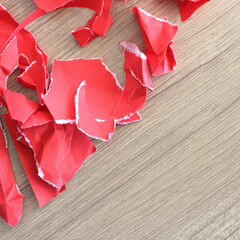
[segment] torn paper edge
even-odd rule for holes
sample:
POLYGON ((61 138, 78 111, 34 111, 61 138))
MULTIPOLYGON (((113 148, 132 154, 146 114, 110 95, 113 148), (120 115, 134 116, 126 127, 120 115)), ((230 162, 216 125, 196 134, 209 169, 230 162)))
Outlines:
POLYGON ((106 141, 110 141, 112 138, 112 136, 115 130, 116 125, 116 121, 117 120, 113 119, 114 123, 114 127, 113 132, 109 133, 108 139, 103 139, 89 134, 85 132, 82 128, 78 126, 78 124, 80 117, 78 113, 79 111, 79 99, 78 101, 79 97, 80 89, 84 86, 86 85, 86 80, 83 80, 77 90, 77 92, 75 96, 75 108, 76 124, 78 129, 89 137, 90 137, 101 140, 105 142, 106 141))
POLYGON ((177 27, 176 23, 175 25, 168 21, 168 20, 160 18, 158 18, 149 13, 142 9, 137 6, 136 6, 132 8, 132 11, 135 7, 136 8, 143 13, 152 18, 153 18, 158 21, 167 23, 171 25, 172 26, 177 27))

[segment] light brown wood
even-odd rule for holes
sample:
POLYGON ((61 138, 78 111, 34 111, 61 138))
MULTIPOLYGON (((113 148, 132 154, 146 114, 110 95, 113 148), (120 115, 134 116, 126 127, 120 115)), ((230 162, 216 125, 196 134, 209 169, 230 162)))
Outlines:
MULTIPOLYGON (((27 28, 34 34, 40 46, 49 57, 49 72, 54 58, 61 59, 102 57, 105 63, 118 75, 120 82, 124 83, 123 56, 119 49, 118 40, 127 40, 137 44, 144 51, 144 43, 136 19, 129 9, 136 4, 158 17, 168 16, 170 21, 178 24, 179 28, 174 44, 178 64, 175 72, 153 79, 155 91, 149 94, 147 104, 141 112, 143 120, 138 123, 118 127, 112 141, 106 143, 95 141, 98 152, 87 161, 77 174, 67 185, 68 189, 40 210, 9 136, 10 145, 9 150, 16 181, 24 196, 23 217, 17 226, 13 229, 0 219, 0 240, 21 239, 95 239, 240 239, 240 78, 240 1, 211 1, 200 9, 185 23, 180 22, 177 1, 159 0, 145 1, 129 0, 126 5, 120 0, 114 0, 111 14, 115 21, 106 37, 97 39, 86 47, 82 49, 69 33, 75 28, 86 23, 93 12, 86 9, 65 9, 51 13, 30 24, 27 28)), ((36 8, 32 0, 2 0, 1 2, 16 19, 19 23, 36 8)), ((34 92, 21 88, 13 79, 7 84, 11 90, 24 92, 34 99, 34 92)))

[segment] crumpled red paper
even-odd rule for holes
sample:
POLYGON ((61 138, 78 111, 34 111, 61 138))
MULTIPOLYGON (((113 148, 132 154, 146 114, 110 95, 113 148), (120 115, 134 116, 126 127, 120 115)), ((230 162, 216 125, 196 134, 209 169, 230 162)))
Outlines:
POLYGON ((0 217, 2 217, 9 225, 13 226, 17 225, 16 224, 20 219, 22 215, 22 209, 23 197, 20 192, 15 182, 8 153, 6 140, 7 142, 6 136, 2 127, 0 123, 0 164, 1 168, 0 175, 0 217))
POLYGON ((178 0, 179 2, 179 9, 181 17, 181 21, 185 21, 199 8, 210 0, 178 0))
POLYGON ((146 48, 145 51, 151 71, 154 76, 162 75, 175 70, 176 64, 176 60, 173 49, 173 39, 178 29, 177 25, 172 25, 166 18, 162 19, 154 17, 145 11, 136 6, 132 10, 135 14, 140 28, 142 33, 146 48))

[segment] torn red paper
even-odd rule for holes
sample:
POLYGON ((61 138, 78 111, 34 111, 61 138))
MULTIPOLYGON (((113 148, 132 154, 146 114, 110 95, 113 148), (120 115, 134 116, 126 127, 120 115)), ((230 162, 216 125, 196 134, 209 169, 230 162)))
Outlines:
POLYGON ((179 9, 181 17, 181 21, 185 21, 199 8, 210 0, 178 0, 179 2, 179 9))
POLYGON ((7 142, 6 136, 2 127, 0 123, 0 164, 1 168, 0 175, 0 217, 2 217, 9 225, 14 226, 18 223, 22 215, 22 211, 23 197, 20 192, 15 182, 14 176, 12 170, 10 161, 7 148, 7 145, 6 140, 7 142))
POLYGON ((38 170, 38 175, 44 180, 55 187, 60 190, 66 182, 70 180, 79 169, 83 163, 90 155, 96 151, 95 147, 89 138, 85 134, 78 130, 75 124, 69 124, 59 125, 53 122, 49 122, 49 123, 29 128, 23 129, 19 129, 26 141, 32 149, 34 153, 37 164, 38 170))
POLYGON ((153 16, 136 6, 132 10, 135 14, 137 18, 138 23, 142 33, 146 48, 145 51, 151 71, 154 76, 162 75, 175 70, 176 63, 176 59, 174 54, 172 45, 173 39, 178 29, 178 27, 168 22, 166 18, 163 19, 157 18, 153 16))
POLYGON ((11 119, 9 114, 3 114, 3 117, 6 124, 9 132, 22 164, 27 176, 32 188, 37 200, 40 207, 44 206, 46 204, 59 194, 60 192, 64 191, 66 187, 64 185, 60 191, 46 182, 41 179, 38 175, 38 171, 34 157, 33 151, 27 145, 27 143, 22 144, 24 143, 21 142, 25 140, 24 139, 19 133, 17 128, 18 126, 17 121, 11 119), (22 140, 18 139, 22 137, 22 140))
POLYGON ((131 43, 129 42, 123 41, 119 43, 121 48, 124 51, 125 55, 124 69, 125 73, 125 86, 119 104, 116 109, 114 114, 114 118, 117 119, 118 123, 124 124, 140 120, 141 118, 138 112, 141 108, 142 109, 146 101, 147 95, 147 88, 153 91, 153 88, 148 66, 147 63, 147 57, 138 49, 137 45, 131 43))
MULTIPOLYGON (((41 0, 34 0, 38 7, 42 9, 47 13, 61 8, 72 7, 81 7, 88 8, 96 12, 89 21, 85 27, 80 27, 72 32, 73 35, 82 47, 87 45, 90 42, 98 35, 102 37, 104 36, 109 28, 113 22, 113 20, 110 15, 110 11, 112 3, 112 0, 100 0, 96 1, 82 0, 47 0, 49 1, 41 0)), ((38 18, 37 14, 36 15, 38 18)))
POLYGON ((47 57, 39 47, 31 33, 23 29, 5 46, 6 42, 14 31, 18 26, 18 24, 4 8, 0 5, 0 24, 5 27, 0 29, 0 49, 4 49, 0 55, 0 69, 1 73, 0 80, 0 94, 2 94, 7 85, 7 80, 10 74, 18 67, 20 68, 20 73, 19 82, 25 86, 30 87, 36 89, 38 93, 39 99, 41 102, 41 95, 46 93, 46 89, 48 85, 48 76, 46 64, 47 64, 47 57))
POLYGON ((90 136, 104 140, 110 140, 115 127, 115 122, 113 118, 113 113, 120 100, 122 94, 122 90, 115 76, 100 59, 92 59, 88 60, 84 59, 75 59, 77 60, 63 61, 59 61, 55 60, 52 72, 52 81, 49 92, 43 98, 46 105, 55 119, 56 123, 77 123, 78 128, 83 132, 90 136), (87 108, 86 112, 82 111, 87 108))

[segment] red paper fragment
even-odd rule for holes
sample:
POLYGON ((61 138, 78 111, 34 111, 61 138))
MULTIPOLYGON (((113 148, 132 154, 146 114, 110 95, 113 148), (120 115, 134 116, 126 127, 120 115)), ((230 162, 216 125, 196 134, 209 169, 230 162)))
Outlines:
POLYGON ((124 51, 125 55, 124 69, 125 73, 125 85, 122 96, 119 104, 115 112, 114 117, 118 123, 124 123, 124 124, 136 121, 141 119, 141 118, 138 112, 141 108, 142 109, 146 101, 147 95, 147 88, 153 90, 152 82, 151 79, 147 63, 147 57, 138 49, 137 45, 131 43, 129 42, 124 41, 120 42, 120 48, 124 51))
POLYGON ((49 112, 45 105, 43 106, 39 106, 39 108, 21 125, 21 129, 23 129, 28 128, 45 124, 50 122, 54 120, 50 113, 49 112))
POLYGON ((7 107, 7 108, 12 119, 20 122, 23 123, 39 108, 39 104, 28 99, 22 94, 14 92, 10 92, 12 91, 6 89, 4 92, 4 96, 6 101, 7 107))
POLYGON ((60 191, 59 191, 54 187, 50 185, 46 182, 41 179, 38 175, 38 171, 36 165, 36 163, 32 149, 21 143, 19 138, 19 142, 16 138, 16 136, 20 137, 19 136, 17 128, 18 124, 16 123, 18 122, 11 119, 9 114, 7 113, 8 114, 3 114, 3 117, 8 129, 15 147, 17 151, 22 164, 30 183, 37 200, 40 207, 44 206, 46 204, 59 194, 61 192, 65 190, 66 188, 64 185, 60 191))
POLYGON ((13 72, 18 64, 18 56, 17 41, 15 37, 6 47, 0 56, 0 95, 2 95, 2 91, 6 88, 8 76, 13 72))
POLYGON ((52 72, 52 81, 49 92, 43 98, 46 105, 57 123, 75 123, 77 117, 77 125, 79 129, 88 135, 97 138, 105 140, 110 140, 113 131, 115 127, 115 122, 112 116, 118 104, 122 94, 122 90, 115 76, 100 59, 92 59, 88 60, 84 59, 75 59, 77 60, 65 61, 55 61, 52 72), (106 132, 98 132, 97 129, 100 124, 107 124, 106 132), (75 97, 79 88, 78 97, 76 97, 77 103, 75 101, 75 97), (80 86, 84 83, 82 86, 84 91, 80 91, 80 86), (83 109, 87 109, 87 112, 83 112, 83 109), (90 121, 92 125, 90 128, 90 121))
POLYGON ((0 175, 0 217, 2 217, 9 225, 14 226, 18 223, 22 215, 22 211, 23 197, 20 192, 15 182, 14 176, 12 170, 10 161, 7 148, 4 130, 3 130, 1 124, 0 127, 0 164, 1 168, 0 175))
POLYGON ((34 88, 38 91, 39 100, 41 101, 41 95, 46 93, 46 89, 48 85, 48 76, 46 64, 47 64, 47 57, 39 47, 37 44, 35 39, 32 34, 24 29, 17 33, 16 37, 14 38, 4 47, 6 42, 11 35, 14 31, 19 25, 6 10, 6 9, 0 6, 0 23, 2 27, 0 31, 0 49, 3 49, 2 53, 0 56, 0 69, 1 73, 0 80, 0 94, 2 94, 3 90, 6 89, 7 82, 7 78, 15 68, 19 67, 20 69, 21 76, 19 80, 24 86, 34 88))
POLYGON ((112 3, 112 0, 101 0, 97 1, 81 0, 47 0, 49 1, 41 0, 33 0, 37 5, 47 13, 57 9, 69 7, 81 7, 88 8, 96 12, 85 27, 81 27, 73 31, 73 35, 80 44, 82 46, 86 46, 90 42, 98 35, 102 37, 104 36, 109 28, 113 22, 113 20, 110 15, 110 11, 112 3))
POLYGON ((49 123, 34 127, 20 130, 24 137, 27 142, 34 152, 35 158, 38 168, 38 175, 44 180, 55 187, 60 190, 66 182, 70 180, 88 157, 97 150, 95 148, 89 137, 84 134, 77 129, 76 125, 68 124, 62 125, 58 125, 53 122, 49 122, 49 123))
POLYGON ((181 17, 181 20, 182 22, 187 20, 195 11, 210 0, 178 0, 179 2, 179 9, 181 17))
POLYGON ((172 45, 173 39, 178 29, 178 27, 168 22, 166 18, 163 19, 157 18, 153 16, 136 6, 132 10, 135 14, 137 18, 139 26, 141 30, 144 40, 146 48, 145 51, 152 74, 155 76, 161 75, 170 72, 174 70, 176 65, 176 61, 173 50, 172 45))

